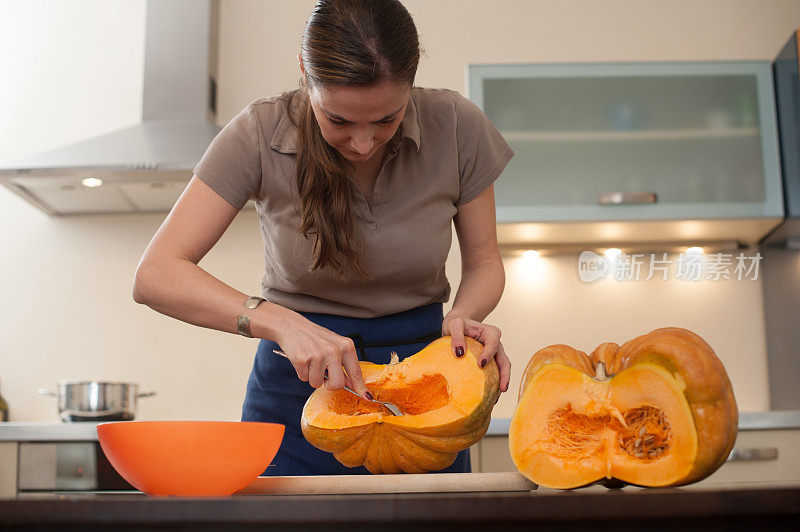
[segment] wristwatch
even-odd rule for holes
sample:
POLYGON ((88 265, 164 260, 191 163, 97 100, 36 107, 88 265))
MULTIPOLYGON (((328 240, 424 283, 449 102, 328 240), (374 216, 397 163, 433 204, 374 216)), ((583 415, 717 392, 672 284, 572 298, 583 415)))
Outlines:
MULTIPOLYGON (((240 335, 250 338, 252 337, 250 330, 250 325, 251 319, 248 315, 242 314, 237 317, 237 330, 240 335)), ((244 302, 244 306, 249 309, 254 309, 261 303, 267 301, 265 298, 257 296, 251 296, 244 302)))

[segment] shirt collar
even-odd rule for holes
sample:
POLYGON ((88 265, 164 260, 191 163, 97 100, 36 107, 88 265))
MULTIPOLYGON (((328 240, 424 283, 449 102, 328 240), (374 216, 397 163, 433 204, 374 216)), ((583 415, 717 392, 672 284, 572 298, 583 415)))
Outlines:
MULTIPOLYGON (((287 112, 283 113, 270 142, 270 147, 280 153, 289 154, 296 154, 299 150, 299 139, 297 127, 292 122, 287 108, 287 112)), ((400 139, 405 138, 411 139, 414 143, 417 151, 419 151, 420 145, 420 132, 416 107, 413 96, 413 89, 402 121, 399 129, 400 135, 400 139)))
POLYGON ((417 152, 420 150, 420 130, 418 120, 417 109, 414 100, 414 90, 412 89, 408 104, 400 127, 401 131, 401 137, 410 139, 414 142, 417 152))

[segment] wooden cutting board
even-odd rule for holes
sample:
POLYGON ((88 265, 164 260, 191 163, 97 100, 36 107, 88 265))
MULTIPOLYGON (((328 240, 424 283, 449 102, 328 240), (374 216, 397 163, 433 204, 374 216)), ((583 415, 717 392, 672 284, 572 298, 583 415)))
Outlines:
POLYGON ((484 492, 514 492, 535 490, 538 486, 516 472, 505 472, 501 473, 448 473, 424 474, 349 475, 311 476, 289 476, 259 477, 247 487, 239 491, 236 495, 300 495, 341 494, 400 493, 484 492))

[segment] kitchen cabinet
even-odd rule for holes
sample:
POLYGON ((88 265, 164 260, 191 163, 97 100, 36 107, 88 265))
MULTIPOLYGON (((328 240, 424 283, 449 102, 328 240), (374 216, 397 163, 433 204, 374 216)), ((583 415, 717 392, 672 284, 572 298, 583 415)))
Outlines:
POLYGON ((532 240, 537 242, 662 241, 735 241, 754 244, 784 217, 771 63, 767 61, 732 62, 515 65, 470 65, 469 70, 469 97, 487 114, 517 153, 494 186, 501 242, 532 240))
POLYGON ((766 339, 768 357, 770 404, 775 409, 791 409, 800 408, 800 389, 797 385, 796 377, 800 372, 800 329, 791 317, 800 314, 800 277, 798 273, 800 246, 800 52, 798 48, 798 32, 794 32, 779 53, 773 64, 780 136, 786 220, 762 241, 760 250, 763 257, 763 296, 766 339))
POLYGON ((17 492, 17 460, 18 446, 17 442, 8 442, 0 441, 0 497, 14 496, 17 492))
MULTIPOLYGON (((776 103, 778 110, 778 122, 782 162, 786 216, 795 219, 800 218, 800 51, 799 42, 800 29, 792 34, 781 50, 773 63, 773 72, 775 87, 776 103)), ((800 232, 795 231, 794 236, 799 236, 800 232)))
POLYGON ((744 431, 739 433, 732 458, 716 472, 700 483, 711 485, 732 482, 800 481, 800 430, 762 430, 760 431, 744 431))
MULTIPOLYGON (((788 429, 786 430, 748 430, 739 432, 731 459, 713 474, 697 484, 705 486, 733 483, 760 482, 800 482, 800 429, 788 429)), ((504 435, 485 436, 477 446, 478 461, 480 469, 472 469, 477 472, 507 472, 516 470, 508 451, 508 437, 504 435)))
POLYGON ((473 468, 473 471, 482 472, 507 472, 516 471, 516 468, 511 458, 508 445, 508 436, 486 436, 475 446, 478 448, 476 454, 479 465, 479 469, 473 468))

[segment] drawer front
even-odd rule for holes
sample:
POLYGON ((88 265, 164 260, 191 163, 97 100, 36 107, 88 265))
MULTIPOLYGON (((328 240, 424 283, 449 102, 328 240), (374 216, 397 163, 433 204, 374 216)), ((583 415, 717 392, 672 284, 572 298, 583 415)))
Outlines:
POLYGON ((96 442, 56 442, 52 443, 36 442, 22 442, 19 447, 19 470, 18 491, 57 490, 97 490, 96 442))
POLYGON ((12 497, 16 495, 17 491, 17 456, 18 442, 0 442, 0 497, 12 497))
POLYGON ((727 462, 716 472, 701 482, 701 484, 714 484, 734 482, 800 481, 800 430, 761 430, 757 431, 743 431, 739 432, 733 453, 727 462))

